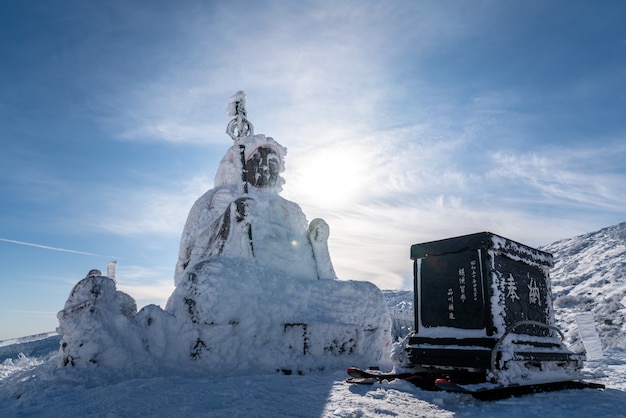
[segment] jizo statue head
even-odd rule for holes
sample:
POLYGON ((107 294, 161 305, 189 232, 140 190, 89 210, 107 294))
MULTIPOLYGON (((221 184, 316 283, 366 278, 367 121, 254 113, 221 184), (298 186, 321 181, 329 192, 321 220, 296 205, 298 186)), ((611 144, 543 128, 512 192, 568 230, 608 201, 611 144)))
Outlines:
POLYGON ((260 189, 271 188, 275 187, 278 180, 280 168, 280 158, 277 152, 270 146, 261 146, 255 150, 246 162, 246 179, 249 184, 260 189))

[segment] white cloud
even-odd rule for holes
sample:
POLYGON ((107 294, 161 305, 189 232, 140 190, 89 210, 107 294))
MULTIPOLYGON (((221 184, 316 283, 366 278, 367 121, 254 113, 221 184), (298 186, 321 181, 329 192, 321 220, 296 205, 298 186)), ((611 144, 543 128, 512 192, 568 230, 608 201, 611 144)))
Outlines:
POLYGON ((517 154, 498 152, 493 154, 494 168, 488 175, 491 179, 500 177, 517 184, 525 189, 525 193, 532 193, 542 198, 545 204, 551 204, 564 208, 568 206, 619 212, 626 206, 626 186, 623 180, 623 174, 617 171, 618 167, 613 165, 612 161, 617 161, 620 165, 626 153, 624 145, 612 143, 599 147, 596 142, 592 141, 593 145, 582 147, 543 147, 540 152, 517 154))
MULTIPOLYGON (((624 187, 618 174, 578 172, 576 162, 602 159, 600 153, 572 155, 563 148, 543 149, 541 158, 518 150, 534 141, 524 126, 533 116, 517 110, 525 104, 520 91, 459 88, 455 83, 435 89, 425 84, 416 70, 427 67, 421 60, 459 42, 471 32, 478 43, 482 24, 494 16, 487 4, 450 8, 408 2, 391 4, 371 2, 289 4, 269 2, 237 10, 229 5, 219 5, 209 14, 186 15, 183 37, 189 41, 177 54, 183 64, 172 63, 155 77, 125 87, 123 96, 109 99, 115 112, 109 121, 122 139, 184 142, 221 140, 227 121, 225 110, 229 96, 240 88, 248 92, 248 113, 257 133, 267 133, 289 148, 284 196, 300 204, 309 218, 324 217, 331 225, 335 265, 349 277, 375 276, 375 280, 395 288, 405 275, 405 256, 411 243, 488 229, 534 245, 545 244, 567 232, 585 228, 579 219, 560 217, 558 213, 541 213, 541 208, 574 205, 614 211, 623 206, 624 187)), ((189 207, 206 188, 194 187, 181 191, 166 187, 162 190, 109 190, 107 199, 124 193, 124 204, 106 206, 105 214, 98 214, 97 228, 119 234, 163 233, 179 234, 189 207)))
POLYGON ((505 151, 507 144, 487 155, 482 147, 475 150, 474 143, 480 139, 469 135, 454 138, 454 132, 440 131, 424 125, 398 131, 379 132, 373 137, 350 137, 349 132, 339 132, 330 140, 296 145, 295 156, 289 155, 284 196, 299 203, 309 218, 322 217, 331 225, 330 249, 335 266, 342 279, 370 280, 384 288, 410 287, 411 267, 407 263, 411 244, 482 231, 490 231, 533 246, 545 245, 559 239, 606 226, 608 221, 577 213, 576 207, 606 212, 613 211, 617 218, 625 205, 626 194, 619 170, 625 148, 616 142, 601 150, 598 146, 580 148, 538 147, 540 154, 505 151), (607 161, 603 170, 593 162, 607 161), (611 163, 606 159, 612 153, 611 163))
POLYGON ((155 304, 164 308, 167 300, 172 293, 174 289, 173 273, 174 267, 168 268, 158 268, 152 267, 148 268, 139 266, 127 266, 121 263, 118 268, 116 277, 117 285, 117 289, 127 293, 135 299, 139 309, 148 304, 155 304))
POLYGON ((180 180, 171 184, 165 184, 162 188, 154 187, 145 188, 129 185, 122 187, 107 187, 97 190, 97 196, 92 197, 90 210, 83 205, 78 208, 80 212, 77 222, 82 222, 84 227, 89 229, 121 236, 143 236, 155 234, 178 236, 182 231, 188 212, 195 200, 212 187, 213 180, 206 176, 198 176, 187 180, 180 180))
POLYGON ((363 126, 370 127, 390 120, 380 107, 394 101, 393 96, 411 94, 402 90, 395 79, 396 65, 406 60, 405 54, 408 50, 412 59, 419 56, 421 50, 429 50, 462 34, 463 19, 440 10, 407 4, 381 4, 373 2, 353 2, 346 4, 318 2, 286 7, 282 2, 269 2, 263 6, 251 4, 241 10, 219 5, 209 14, 191 14, 196 8, 184 9, 179 12, 189 18, 177 21, 184 27, 177 55, 184 65, 169 61, 153 78, 135 82, 116 89, 117 96, 108 98, 110 108, 115 111, 106 121, 118 131, 120 138, 129 140, 146 139, 177 142, 202 140, 208 132, 221 132, 226 121, 224 111, 229 95, 240 88, 249 92, 250 116, 258 131, 275 130, 279 133, 287 132, 297 138, 307 134, 318 137, 334 125, 353 130, 363 126))

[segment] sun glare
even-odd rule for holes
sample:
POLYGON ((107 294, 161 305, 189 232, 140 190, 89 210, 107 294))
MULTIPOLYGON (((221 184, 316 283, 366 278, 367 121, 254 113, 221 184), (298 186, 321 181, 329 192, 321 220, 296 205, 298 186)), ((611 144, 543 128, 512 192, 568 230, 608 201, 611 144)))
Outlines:
POLYGON ((286 188, 291 196, 297 203, 300 201, 324 207, 331 210, 341 208, 355 202, 363 192, 366 186, 367 174, 364 165, 364 159, 355 152, 346 153, 343 149, 328 148, 307 153, 305 158, 301 158, 297 161, 291 161, 288 171, 286 188))

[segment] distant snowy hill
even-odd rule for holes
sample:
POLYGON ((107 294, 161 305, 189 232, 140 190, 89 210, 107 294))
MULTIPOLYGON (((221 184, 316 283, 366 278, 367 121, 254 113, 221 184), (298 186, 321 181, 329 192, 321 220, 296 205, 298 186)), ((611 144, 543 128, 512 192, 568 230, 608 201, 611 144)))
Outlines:
POLYGON ((392 337, 393 341, 397 341, 405 336, 413 329, 414 315, 414 292, 411 290, 383 290, 383 294, 384 294, 392 321, 392 337))
POLYGON ((578 339, 574 317, 577 313, 588 312, 593 313, 604 349, 626 349, 626 222, 594 232, 572 238, 559 241, 542 248, 554 255, 555 265, 551 272, 553 295, 557 321, 569 340, 573 342, 578 339))
POLYGON ((43 357, 54 351, 58 351, 61 338, 62 337, 55 332, 49 332, 20 338, 0 341, 0 364, 7 359, 17 358, 20 353, 29 357, 43 357))

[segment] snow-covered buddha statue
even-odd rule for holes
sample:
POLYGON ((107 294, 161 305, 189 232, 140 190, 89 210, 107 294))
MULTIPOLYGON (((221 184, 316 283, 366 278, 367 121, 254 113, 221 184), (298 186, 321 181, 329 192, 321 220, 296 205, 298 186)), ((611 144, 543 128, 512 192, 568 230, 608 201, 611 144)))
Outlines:
POLYGON ((135 313, 136 305, 130 297, 116 290, 114 280, 96 274, 80 282, 72 292, 59 318, 64 347, 62 353, 65 367, 110 367, 141 375, 145 370, 168 371, 174 373, 218 373, 231 374, 246 370, 274 372, 278 370, 303 372, 344 368, 354 364, 376 364, 385 357, 390 343, 390 320, 382 292, 370 282, 337 280, 327 248, 328 226, 321 218, 309 222, 298 205, 279 196, 284 181, 282 177, 286 149, 269 137, 253 134, 251 124, 245 120, 244 95, 239 93, 232 97, 229 113, 234 118, 227 131, 235 141, 221 161, 216 174, 214 186, 197 200, 190 210, 182 235, 175 275, 175 288, 164 309, 151 304, 135 313))
MULTIPOLYGON (((253 260, 259 265, 282 271, 292 276, 305 279, 337 279, 330 258, 327 243, 329 232, 328 224, 322 219, 314 219, 309 224, 299 205, 281 197, 279 193, 285 180, 280 175, 285 169, 284 160, 287 150, 270 137, 263 135, 254 135, 250 123, 244 120, 248 128, 243 138, 235 138, 235 143, 227 152, 221 161, 215 177, 214 188, 208 191, 196 201, 189 213, 182 235, 175 277, 176 285, 183 279, 185 270, 212 256, 241 257, 253 260)), ((229 114, 236 117, 238 112, 242 113, 245 97, 241 91, 231 99, 231 107, 239 106, 229 114)))

